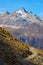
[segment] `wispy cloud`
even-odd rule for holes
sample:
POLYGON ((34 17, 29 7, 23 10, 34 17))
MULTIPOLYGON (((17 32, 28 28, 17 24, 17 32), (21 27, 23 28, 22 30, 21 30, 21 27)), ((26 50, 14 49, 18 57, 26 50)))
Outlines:
POLYGON ((0 8, 1 11, 5 11, 7 9, 3 8, 0 8))
POLYGON ((0 13, 6 12, 6 9, 4 8, 0 8, 0 13))

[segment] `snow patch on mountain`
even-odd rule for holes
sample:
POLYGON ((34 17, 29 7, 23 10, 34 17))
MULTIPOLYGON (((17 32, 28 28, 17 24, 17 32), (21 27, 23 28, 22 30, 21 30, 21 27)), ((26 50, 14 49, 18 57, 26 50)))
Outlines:
POLYGON ((21 17, 25 17, 26 18, 28 14, 24 8, 18 10, 15 12, 21 15, 21 17))

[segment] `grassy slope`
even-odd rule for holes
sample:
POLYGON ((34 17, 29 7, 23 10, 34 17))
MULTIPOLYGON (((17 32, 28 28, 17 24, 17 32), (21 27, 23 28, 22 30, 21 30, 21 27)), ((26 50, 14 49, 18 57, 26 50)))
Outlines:
MULTIPOLYGON (((7 31, 2 28, 0 28, 0 60, 1 60, 5 62, 9 65, 14 65, 16 63, 20 63, 18 64, 23 65, 21 61, 21 59, 23 59, 27 57, 32 54, 32 53, 33 52, 28 49, 32 48, 25 43, 22 43, 15 38, 11 35, 10 35, 8 31, 7 31), (2 59, 3 59, 4 60, 2 60, 2 59)), ((43 54, 41 53, 43 52, 38 50, 38 53, 43 54)), ((36 50, 35 48, 33 51, 36 50)), ((34 64, 33 63, 33 65, 34 65, 34 64)))
POLYGON ((0 28, 0 61, 4 61, 5 62, 9 65, 15 65, 13 64, 17 63, 21 65, 22 64, 23 65, 21 61, 21 59, 31 54, 31 52, 29 50, 28 46, 25 44, 23 44, 11 35, 10 35, 8 31, 7 31, 2 28, 0 28))

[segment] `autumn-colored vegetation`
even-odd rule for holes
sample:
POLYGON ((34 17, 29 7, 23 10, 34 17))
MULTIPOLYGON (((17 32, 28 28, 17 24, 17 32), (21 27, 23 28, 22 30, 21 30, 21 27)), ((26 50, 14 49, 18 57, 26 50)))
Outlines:
POLYGON ((21 65, 22 64, 23 65, 20 60, 20 59, 24 58, 29 55, 33 53, 29 52, 29 49, 27 45, 25 44, 27 43, 23 44, 11 35, 10 34, 9 32, 0 27, 0 61, 3 61, 9 65, 14 65, 15 63, 19 63, 21 65))
MULTIPOLYGON (((32 48, 28 45, 26 43, 23 43, 17 40, 15 37, 13 37, 9 32, 4 29, 5 29, 0 27, 0 62, 2 62, 3 63, 3 65, 7 64, 6 65, 25 65, 23 62, 23 59, 29 56, 29 55, 32 55, 32 51, 30 51, 30 48, 32 48)), ((32 63, 29 63, 29 61, 28 61, 28 65, 31 64, 31 65, 35 65, 35 64, 33 64, 33 62, 32 63)), ((25 61, 26 62, 26 61, 25 61)), ((27 65, 27 64, 26 65, 27 65)))

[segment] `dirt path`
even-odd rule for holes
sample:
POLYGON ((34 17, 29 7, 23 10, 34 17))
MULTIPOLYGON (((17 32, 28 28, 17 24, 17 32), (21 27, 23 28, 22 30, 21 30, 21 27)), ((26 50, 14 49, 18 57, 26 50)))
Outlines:
POLYGON ((28 60, 33 58, 38 55, 37 51, 32 47, 31 46, 30 50, 32 53, 32 55, 31 55, 24 59, 24 60, 28 60))

